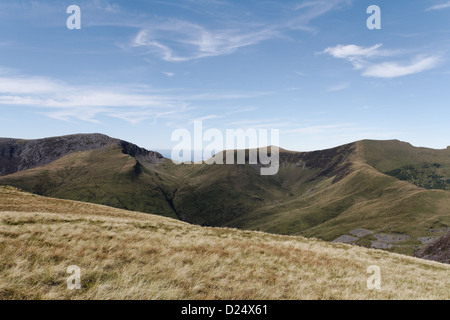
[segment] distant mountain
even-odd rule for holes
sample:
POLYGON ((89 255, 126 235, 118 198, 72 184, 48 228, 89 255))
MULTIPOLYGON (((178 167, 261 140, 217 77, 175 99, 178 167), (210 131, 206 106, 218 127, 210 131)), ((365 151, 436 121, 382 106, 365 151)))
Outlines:
POLYGON ((275 176, 261 176, 258 166, 248 164, 242 165, 176 165, 158 153, 140 148, 128 142, 95 134, 91 135, 78 135, 30 141, 7 139, 0 140, 0 172, 11 173, 0 177, 0 184, 9 184, 37 194, 60 198, 85 201, 176 218, 190 223, 209 226, 221 226, 264 231, 281 234, 315 237, 330 241, 335 240, 411 254, 424 245, 423 239, 440 237, 439 231, 450 227, 450 192, 447 187, 450 174, 450 149, 442 150, 418 148, 397 140, 381 141, 365 140, 330 149, 311 152, 296 152, 280 149, 280 170, 275 176))
POLYGON ((52 162, 66 155, 76 152, 92 150, 103 150, 113 145, 120 145, 124 153, 139 157, 142 162, 149 163, 157 162, 164 157, 159 153, 148 151, 128 142, 112 138, 102 134, 77 134, 65 136, 33 140, 13 139, 7 138, 0 138, 0 176, 41 166, 52 162))

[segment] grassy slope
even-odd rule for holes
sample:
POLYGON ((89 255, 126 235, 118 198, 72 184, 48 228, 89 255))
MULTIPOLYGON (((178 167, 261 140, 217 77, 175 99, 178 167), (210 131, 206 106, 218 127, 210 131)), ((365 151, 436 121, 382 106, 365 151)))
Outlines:
POLYGON ((450 299, 448 290, 450 266, 386 252, 339 244, 327 243, 317 240, 230 229, 205 228, 158 216, 126 211, 98 205, 42 197, 21 192, 9 187, 0 187, 0 295, 0 299, 246 299, 450 299), (69 265, 78 265, 81 269, 82 290, 66 290, 66 270, 69 265), (381 269, 381 291, 369 291, 366 286, 367 277, 366 270, 369 265, 378 265, 381 269))

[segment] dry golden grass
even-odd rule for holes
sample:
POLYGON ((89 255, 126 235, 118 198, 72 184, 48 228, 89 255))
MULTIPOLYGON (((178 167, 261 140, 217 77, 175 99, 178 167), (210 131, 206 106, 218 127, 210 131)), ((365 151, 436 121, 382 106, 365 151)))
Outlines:
POLYGON ((339 244, 332 244, 316 240, 226 229, 198 227, 162 217, 125 211, 108 207, 71 201, 52 199, 24 193, 9 187, 0 187, 0 299, 450 299, 449 284, 450 266, 386 252, 339 244), (66 279, 70 276, 65 272, 70 264, 81 267, 82 290, 67 290, 66 279), (368 290, 366 268, 371 265, 378 265, 381 269, 381 290, 368 290))

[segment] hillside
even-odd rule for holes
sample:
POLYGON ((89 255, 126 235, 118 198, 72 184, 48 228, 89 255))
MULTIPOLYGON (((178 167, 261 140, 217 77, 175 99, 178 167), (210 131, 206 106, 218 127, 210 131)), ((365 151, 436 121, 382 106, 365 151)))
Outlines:
POLYGON ((363 142, 352 144, 354 151, 348 158, 349 165, 344 176, 340 177, 334 172, 324 178, 315 178, 308 189, 302 192, 293 192, 293 196, 288 197, 268 207, 262 207, 243 217, 230 222, 225 225, 247 229, 256 229, 274 233, 304 235, 310 237, 317 237, 330 241, 340 238, 344 241, 365 246, 372 246, 403 253, 411 254, 427 241, 445 232, 450 225, 450 192, 440 190, 426 190, 406 181, 402 181, 382 173, 367 163, 366 159, 360 156, 365 151, 363 142), (351 233, 361 228, 371 232, 359 237, 351 233), (400 236, 400 241, 379 241, 386 236, 400 236))
MULTIPOLYGON (((450 191, 445 189, 450 168, 450 150, 437 150, 415 147, 399 141, 361 141, 330 149, 311 152, 296 152, 280 149, 280 170, 276 176, 261 176, 256 165, 175 165, 168 159, 124 141, 113 139, 111 144, 86 150, 75 150, 47 164, 0 177, 0 183, 15 186, 37 194, 59 198, 84 201, 175 218, 193 224, 255 230, 287 235, 301 235, 331 241, 339 241, 404 253, 410 255, 450 229, 450 191)), ((96 140, 87 135, 82 135, 82 141, 96 140)))
POLYGON ((372 249, 323 242, 318 240, 231 229, 205 228, 158 216, 127 211, 99 205, 43 197, 22 192, 10 187, 0 187, 0 295, 0 299, 450 299, 448 290, 450 266, 438 263, 372 249), (368 290, 366 284, 369 275, 365 272, 370 265, 378 265, 381 270, 381 290, 368 290), (67 290, 66 281, 69 276, 66 271, 71 264, 81 268, 81 290, 67 290))
POLYGON ((402 180, 411 182, 420 187, 428 189, 435 189, 450 190, 450 147, 443 150, 439 150, 413 147, 411 144, 395 140, 391 141, 374 141, 366 140, 361 142, 363 146, 363 156, 371 166, 384 173, 402 180))

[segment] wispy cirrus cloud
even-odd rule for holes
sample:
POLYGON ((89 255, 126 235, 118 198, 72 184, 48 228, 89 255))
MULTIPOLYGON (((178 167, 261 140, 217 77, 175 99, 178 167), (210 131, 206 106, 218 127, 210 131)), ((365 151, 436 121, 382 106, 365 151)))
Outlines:
MULTIPOLYGON (((167 91, 168 90, 156 90, 144 85, 125 86, 121 85, 97 85, 93 84, 75 85, 55 79, 47 77, 23 75, 14 70, 0 67, 0 106, 34 107, 37 112, 58 120, 70 121, 75 119, 97 123, 100 116, 105 116, 118 118, 133 124, 141 122, 148 119, 171 118, 175 115, 186 118, 194 116, 190 112, 195 109, 194 105, 199 102, 222 100, 220 101, 254 98, 270 94, 270 92, 202 92, 186 94, 183 89, 167 91)), ((224 116, 231 114, 229 110, 224 116)))
POLYGON ((371 47, 364 47, 352 44, 350 45, 338 45, 334 47, 329 47, 324 50, 321 54, 328 54, 335 58, 344 59, 352 63, 355 69, 359 70, 364 68, 367 63, 368 58, 383 56, 388 56, 393 54, 393 52, 386 50, 379 49, 382 47, 382 44, 377 44, 371 47))
MULTIPOLYGON (((121 38, 116 40, 116 45, 123 49, 148 55, 156 56, 168 62, 182 62, 232 54, 243 48, 256 45, 268 40, 286 36, 289 31, 296 30, 303 30, 309 32, 317 31, 312 24, 313 20, 330 12, 351 4, 353 0, 326 0, 304 1, 299 4, 289 4, 273 2, 265 2, 257 5, 268 7, 278 14, 268 19, 264 12, 254 11, 254 4, 249 5, 244 2, 239 2, 211 0, 155 1, 155 7, 165 7, 165 16, 158 16, 153 12, 137 11, 128 5, 116 1, 98 0, 79 0, 79 4, 83 9, 83 28, 112 26, 126 28, 132 31, 127 41, 121 38), (186 16, 177 19, 168 8, 192 12, 202 16, 202 19, 191 19, 186 16)), ((11 1, 0 4, 0 15, 5 12, 19 12, 18 18, 33 21, 39 17, 40 21, 44 20, 48 25, 58 26, 62 23, 58 17, 61 7, 38 1, 19 3, 11 1)))
POLYGON ((130 88, 119 89, 113 86, 109 87, 75 86, 63 82, 41 77, 35 77, 13 76, 11 77, 0 77, 0 102, 3 104, 24 104, 48 107, 63 108, 82 107, 167 107, 171 105, 170 100, 163 96, 140 93, 130 88))
POLYGON ((299 12, 299 15, 285 24, 292 28, 296 28, 306 30, 313 31, 316 29, 310 26, 310 22, 315 19, 332 11, 352 4, 352 0, 317 0, 313 1, 305 1, 301 3, 294 7, 294 11, 299 12))
POLYGON ((343 59, 351 62, 355 70, 361 70, 363 76, 369 77, 388 78, 394 78, 419 73, 433 68, 437 66, 441 60, 440 56, 436 55, 419 55, 410 61, 379 61, 380 58, 390 57, 404 54, 404 52, 397 50, 389 50, 381 49, 382 44, 377 44, 370 47, 364 47, 352 44, 353 45, 338 45, 334 47, 328 47, 319 54, 328 54, 334 58, 343 59))
POLYGON ((121 7, 116 3, 110 3, 109 1, 103 0, 93 0, 92 3, 93 6, 98 9, 101 10, 111 13, 120 13, 121 11, 121 7))
POLYGON ((335 85, 328 88, 329 93, 330 92, 335 92, 344 90, 350 87, 350 84, 348 83, 340 83, 335 85))
POLYGON ((110 86, 88 85, 82 86, 69 84, 65 82, 46 77, 22 75, 12 69, 0 69, 0 105, 7 106, 22 106, 36 108, 36 112, 44 114, 51 118, 67 121, 75 119, 92 122, 98 122, 98 116, 107 116, 119 118, 134 123, 151 118, 163 117, 175 112, 181 113, 187 111, 189 107, 189 103, 176 98, 152 92, 147 92, 141 87, 110 86))
MULTIPOLYGON (((165 61, 174 62, 181 62, 231 54, 242 48, 255 45, 268 40, 284 36, 285 31, 298 29, 311 32, 316 30, 310 26, 311 21, 345 4, 351 4, 353 0, 321 0, 317 1, 306 1, 294 7, 283 8, 291 13, 293 9, 297 14, 286 21, 258 22, 258 18, 254 21, 243 22, 237 19, 223 18, 221 8, 214 12, 216 21, 223 21, 217 26, 213 27, 178 19, 163 19, 153 24, 143 23, 139 30, 129 43, 129 47, 136 49, 143 49, 146 54, 156 54, 165 61)), ((219 2, 222 6, 224 3, 219 2)))
POLYGON ((345 59, 357 57, 369 57, 377 55, 381 55, 379 48, 382 47, 382 44, 377 44, 371 47, 363 47, 356 45, 338 45, 335 47, 329 47, 322 52, 327 53, 337 58, 343 58, 345 59))
POLYGON ((173 62, 179 62, 192 60, 209 57, 231 54, 240 48, 253 45, 276 36, 277 32, 269 28, 244 32, 239 29, 231 29, 209 30, 198 24, 188 22, 174 19, 155 25, 140 30, 131 42, 131 47, 137 48, 141 47, 145 48, 148 52, 158 54, 163 60, 173 62), (170 39, 170 44, 166 44, 167 39, 170 39))
POLYGON ((392 78, 404 76, 422 72, 426 70, 432 69, 438 65, 441 59, 437 56, 428 56, 426 57, 418 57, 413 61, 407 64, 395 62, 385 62, 369 66, 363 73, 363 76, 371 77, 386 78, 392 78))
POLYGON ((426 11, 441 10, 445 9, 450 8, 450 1, 448 1, 448 2, 440 4, 434 5, 426 9, 426 11))

